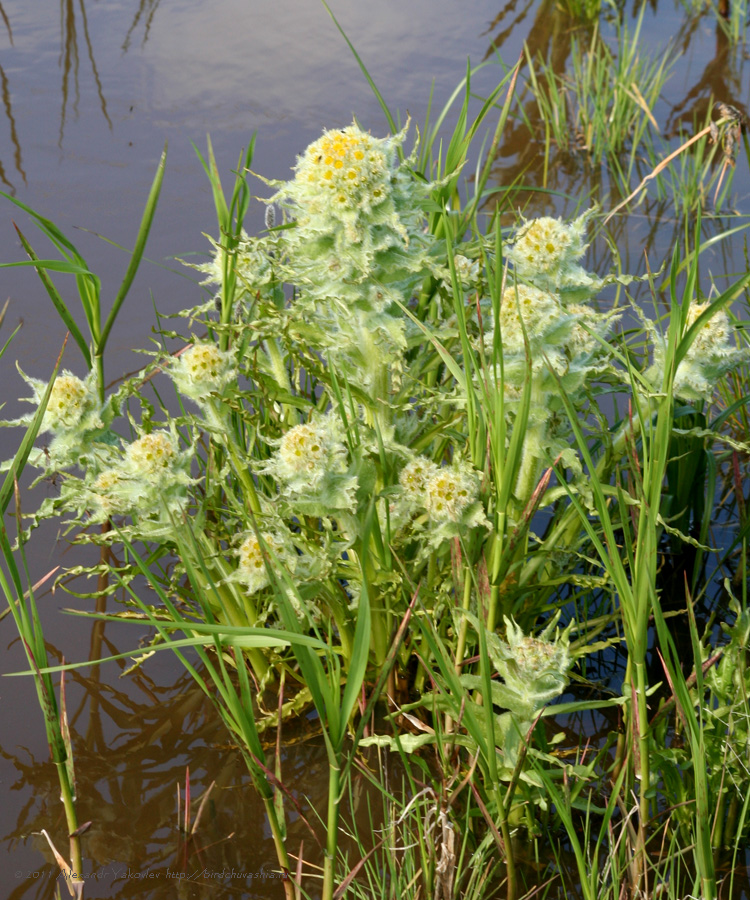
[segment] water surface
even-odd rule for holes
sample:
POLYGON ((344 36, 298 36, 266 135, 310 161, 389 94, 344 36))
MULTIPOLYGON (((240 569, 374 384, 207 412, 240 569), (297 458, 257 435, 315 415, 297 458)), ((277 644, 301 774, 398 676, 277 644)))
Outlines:
MULTIPOLYGON (((346 126, 353 118, 378 135, 387 133, 386 119, 349 49, 321 3, 298 0, 3 0, 0 27, 0 188, 54 221, 75 241, 103 282, 105 303, 111 299, 128 262, 125 254, 96 235, 130 247, 162 148, 168 141, 169 153, 163 191, 144 265, 110 343, 108 378, 140 365, 131 349, 147 344, 156 308, 167 314, 197 302, 200 292, 174 259, 207 247, 203 232, 215 233, 211 195, 191 141, 203 150, 208 132, 226 180, 253 132, 258 132, 254 169, 269 178, 287 178, 297 154, 325 128, 346 126)), ((237 752, 229 744, 208 703, 168 654, 160 654, 136 674, 119 678, 123 667, 115 664, 70 679, 68 690, 78 767, 81 821, 93 821, 85 846, 92 877, 91 897, 281 897, 279 883, 263 876, 275 863, 270 838, 237 752), (176 830, 176 782, 184 783, 188 764, 195 797, 216 781, 197 836, 185 842, 176 830), (169 875, 199 872, 191 881, 169 875), (232 870, 224 879, 206 874, 232 870)), ((524 40, 565 69, 572 35, 585 40, 591 31, 577 26, 551 1, 378 0, 367 4, 338 1, 330 4, 392 110, 423 122, 432 89, 434 107, 441 107, 465 73, 466 62, 489 61, 472 83, 477 95, 487 94, 519 56, 524 40)), ((39 829, 63 835, 62 809, 31 680, 0 681, 0 783, 5 862, 0 869, 0 893, 12 898, 52 897, 51 883, 57 873, 39 829)), ((667 141, 702 114, 711 95, 748 110, 747 54, 743 45, 733 49, 709 14, 688 15, 682 5, 664 0, 646 11, 642 51, 654 52, 673 37, 679 50, 665 96, 653 112, 667 141)), ((17 358, 29 375, 47 377, 65 334, 32 270, 8 269, 0 272, 0 301, 11 300, 3 335, 20 319, 24 325, 0 366, 4 414, 16 415, 23 386, 12 365, 17 358)), ((138 629, 98 628, 59 615, 60 607, 91 608, 90 601, 67 597, 61 590, 40 597, 54 655, 79 660, 137 646, 138 629)), ((656 269, 683 226, 653 192, 646 203, 612 223, 625 271, 644 271, 644 249, 656 269)), ((575 159, 552 159, 547 186, 557 193, 527 195, 529 210, 571 214, 589 193, 604 201, 611 190, 605 173, 575 159)), ((530 133, 519 114, 510 123, 492 176, 500 186, 522 174, 528 185, 541 184, 540 132, 530 133)), ((301 796, 323 796, 324 754, 301 723, 286 744, 285 775, 301 796)), ((28 219, 7 200, 0 203, 1 259, 24 259, 12 223, 16 219, 42 257, 50 252, 28 219)), ((728 213, 750 214, 750 179, 743 159, 727 207, 704 224, 705 234, 719 234, 744 222, 728 213)), ((50 525, 37 535, 33 565, 36 578, 73 557, 50 525)), ((720 279, 744 266, 741 236, 707 255, 706 270, 720 279)), ((4 672, 26 667, 11 620, 0 622, 4 672)), ((592 243, 590 264, 608 265, 609 252, 603 241, 592 243)), ((83 375, 82 361, 70 344, 63 365, 83 375)), ((4 431, 0 436, 3 459, 11 455, 18 436, 4 431)), ((520 81, 517 101, 534 123, 530 97, 520 81)), ((255 204, 247 221, 250 229, 262 227, 262 206, 255 204)), ((291 823, 294 842, 311 841, 301 821, 291 823)), ((73 282, 58 279, 65 297, 73 303, 73 282)), ((627 6, 621 16, 632 25, 634 10, 627 6)), ((602 26, 611 37, 615 13, 602 26)))

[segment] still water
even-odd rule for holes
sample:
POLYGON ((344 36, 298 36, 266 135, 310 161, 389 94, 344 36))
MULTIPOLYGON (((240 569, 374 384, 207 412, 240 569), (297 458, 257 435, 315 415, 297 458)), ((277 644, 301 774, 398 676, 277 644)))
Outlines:
MULTIPOLYGON (((386 118, 344 40, 321 3, 312 0, 5 0, 0 5, 0 188, 55 222, 71 237, 103 281, 103 298, 111 298, 127 265, 127 255, 97 236, 130 247, 162 148, 170 146, 163 189, 144 264, 110 343, 109 378, 140 366, 131 350, 148 342, 156 308, 166 314, 196 303, 201 293, 175 260, 206 248, 204 233, 215 232, 211 194, 191 142, 203 149, 209 132, 226 182, 243 146, 258 132, 254 169, 268 178, 287 178, 297 154, 325 128, 346 126, 353 117, 378 136, 387 133, 386 118)), ((229 744, 209 705, 172 659, 162 653, 135 674, 121 677, 125 663, 83 671, 68 682, 68 705, 74 735, 81 821, 93 821, 86 839, 88 897, 277 897, 283 892, 270 876, 274 850, 239 756, 229 744), (195 836, 183 840, 176 827, 176 783, 184 784, 188 764, 194 801, 215 781, 195 836)), ((524 41, 564 71, 576 27, 552 0, 371 0, 333 0, 331 6, 393 112, 423 122, 432 88, 434 108, 440 109, 471 64, 488 63, 471 82, 476 95, 486 95, 520 55, 524 41)), ((0 834, 3 838, 0 895, 15 898, 51 898, 57 871, 40 829, 63 835, 62 809, 31 680, 0 681, 0 834)), ((711 95, 748 112, 747 47, 730 45, 710 11, 688 8, 675 0, 656 0, 646 13, 642 38, 643 53, 665 52, 671 40, 675 59, 665 93, 652 112, 667 145, 704 115, 711 95)), ((14 400, 24 390, 12 364, 18 359, 28 374, 46 378, 63 342, 64 330, 31 270, 0 270, 0 301, 11 300, 1 339, 21 320, 24 325, 0 365, 0 397, 9 418, 23 410, 14 400)), ((90 608, 90 603, 59 591, 40 595, 53 653, 70 660, 93 658, 137 646, 139 635, 131 629, 95 627, 59 615, 61 607, 90 608)), ((682 227, 654 190, 638 208, 612 223, 625 271, 644 271, 644 249, 655 269, 682 227)), ((530 211, 572 212, 589 194, 606 207, 614 195, 603 171, 572 157, 551 159, 545 185, 554 192, 527 196, 530 211)), ((493 173, 498 186, 521 176, 531 187, 543 184, 543 157, 534 110, 521 78, 516 117, 510 122, 493 173)), ((286 737, 284 780, 313 805, 325 790, 325 753, 301 722, 286 737)), ((704 221, 704 235, 720 234, 743 223, 750 212, 750 180, 742 158, 722 214, 704 221)), ((16 206, 0 201, 0 261, 24 259, 12 223, 17 220, 42 258, 49 250, 16 206)), ((36 535, 34 573, 39 579, 69 556, 63 541, 48 527, 36 535)), ((741 236, 706 255, 706 267, 720 279, 744 267, 741 236)), ((0 621, 3 673, 25 667, 11 620, 0 621)), ((63 364, 83 376, 82 362, 69 345, 63 364)), ((605 243, 593 241, 589 266, 608 256, 605 243)), ((2 459, 12 455, 16 434, 1 433, 2 459)), ((247 225, 262 228, 262 206, 252 206, 247 225)), ((298 820, 291 825, 293 841, 311 840, 298 820)), ((601 27, 612 37, 614 10, 601 27)), ((63 296, 73 299, 71 285, 60 279, 63 296)), ((631 23, 635 11, 627 6, 621 16, 631 23)))

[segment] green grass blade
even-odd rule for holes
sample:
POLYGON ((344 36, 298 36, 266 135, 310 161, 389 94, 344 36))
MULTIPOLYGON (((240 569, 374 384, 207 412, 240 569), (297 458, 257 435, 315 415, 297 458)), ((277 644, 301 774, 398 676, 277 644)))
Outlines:
POLYGON ((67 340, 66 338, 57 360, 51 377, 45 393, 16 453, 0 490, 0 514, 4 515, 16 482, 24 468, 40 428, 61 360, 67 340))
MULTIPOLYGON (((36 269, 40 279, 62 321, 79 347, 90 371, 92 363, 89 348, 83 335, 54 284, 47 274, 46 269, 50 268, 45 261, 39 260, 29 242, 18 226, 16 224, 15 228, 24 249, 31 261, 37 263, 36 269)), ((83 274, 77 271, 73 274, 83 274)), ((62 271, 60 268, 55 271, 62 271)))
POLYGON ((130 262, 100 336, 96 342, 95 351, 97 355, 102 355, 109 335, 121 307, 128 293, 139 267, 150 231, 159 197, 165 170, 167 151, 166 142, 150 189, 130 262))
POLYGON ((341 727, 339 750, 346 734, 346 727, 355 705, 367 670, 371 631, 371 612, 367 573, 367 561, 369 542, 375 511, 374 503, 371 503, 363 535, 361 560, 362 576, 362 586, 359 600, 352 654, 341 704, 341 727))
POLYGON ((379 103, 389 124, 391 131, 395 134, 399 129, 395 120, 382 95, 376 86, 366 67, 354 47, 325 0, 321 0, 326 10, 344 39, 349 47, 363 74, 379 103))

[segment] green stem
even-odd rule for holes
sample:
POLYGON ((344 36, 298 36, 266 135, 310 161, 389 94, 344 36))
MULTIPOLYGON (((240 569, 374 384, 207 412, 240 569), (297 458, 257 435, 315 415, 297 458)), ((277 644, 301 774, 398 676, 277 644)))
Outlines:
POLYGON ((295 900, 294 884, 289 876, 292 871, 291 861, 286 848, 284 836, 277 817, 276 809, 274 805, 273 797, 266 797, 265 793, 261 792, 275 847, 278 861, 286 876, 283 880, 286 900, 295 900))
POLYGON ((506 894, 505 896, 506 900, 515 900, 517 893, 517 878, 512 840, 509 824, 508 813, 507 809, 503 800, 499 798, 499 808, 501 812, 501 816, 499 824, 499 829, 505 849, 505 861, 507 880, 506 894))
POLYGON ((526 433, 524 437, 521 463, 515 487, 515 496, 518 502, 518 517, 519 519, 531 498, 538 483, 541 469, 548 422, 546 417, 541 421, 533 421, 533 417, 545 406, 545 396, 541 383, 541 374, 534 374, 532 378, 529 420, 526 424, 526 433))
POLYGON ((371 330, 367 327, 366 323, 362 323, 359 331, 364 359, 366 360, 366 368, 370 383, 369 393, 372 403, 372 409, 365 411, 370 425, 377 423, 383 433, 388 433, 391 417, 389 400, 390 390, 390 385, 388 361, 383 361, 383 353, 373 338, 371 330))
MULTIPOLYGON (((430 554, 428 565, 426 595, 432 596, 433 587, 437 572, 437 561, 435 552, 430 554)), ((416 692, 421 695, 423 691, 426 677, 426 672, 424 666, 419 666, 415 676, 414 687, 416 692)), ((429 642, 423 633, 420 643, 420 656, 425 660, 429 660, 429 642)))
POLYGON ((72 790, 65 761, 56 763, 61 791, 61 800, 64 806, 69 837, 71 869, 76 877, 71 877, 72 882, 82 882, 83 867, 80 838, 76 833, 78 829, 78 822, 72 790))
POLYGON ((249 508, 255 515, 261 515, 262 510, 255 485, 251 476, 248 471, 247 464, 243 464, 238 455, 235 446, 229 437, 224 443, 229 453, 232 460, 235 473, 239 479, 244 490, 244 497, 249 508))
POLYGON ((489 555, 490 562, 489 569, 489 579, 491 587, 487 615, 487 622, 486 627, 488 632, 494 633, 497 626, 498 616, 498 608, 500 596, 500 586, 498 582, 503 551, 507 515, 503 512, 497 514, 497 525, 492 538, 492 544, 489 555))
POLYGON ((340 768, 337 761, 329 761, 329 778, 326 845, 324 864, 323 888, 320 900, 332 900, 334 892, 335 863, 337 848, 339 809, 339 794, 340 768))
POLYGON ((648 734, 649 728, 646 690, 648 681, 646 673, 645 660, 641 659, 634 662, 635 682, 634 686, 637 698, 638 718, 638 738, 640 775, 639 802, 639 825, 638 850, 642 857, 639 869, 642 875, 645 871, 645 849, 646 835, 650 814, 649 786, 650 782, 650 764, 648 734))
POLYGON ((100 404, 104 404, 105 396, 104 371, 103 366, 103 356, 101 352, 97 351, 95 354, 94 361, 96 371, 97 387, 98 395, 100 404))
MULTIPOLYGON (((459 677, 461 673, 468 629, 468 618, 463 616, 460 628, 456 647, 455 662, 455 670, 459 677)), ((471 590, 472 582, 467 573, 464 582, 462 609, 468 612, 470 608, 471 590)))

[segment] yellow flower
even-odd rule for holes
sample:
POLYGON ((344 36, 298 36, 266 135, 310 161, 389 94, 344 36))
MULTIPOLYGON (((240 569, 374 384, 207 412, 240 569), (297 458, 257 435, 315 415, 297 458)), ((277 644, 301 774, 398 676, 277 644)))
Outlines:
POLYGON ((176 455, 176 451, 173 440, 169 434, 163 431, 158 431, 143 436, 128 446, 126 453, 127 461, 136 474, 142 474, 148 476, 156 475, 168 467, 176 455))
POLYGON ((376 200, 383 197, 389 174, 388 162, 382 148, 383 143, 353 125, 344 129, 328 131, 318 140, 309 146, 298 162, 295 181, 298 185, 332 192, 340 205, 357 206, 362 194, 376 200))
MULTIPOLYGON (((254 593, 269 584, 268 572, 261 542, 256 534, 251 534, 244 540, 239 549, 238 578, 247 586, 249 593, 254 593)), ((263 532, 262 539, 268 555, 268 562, 272 564, 274 556, 280 554, 283 549, 281 544, 272 534, 263 532)))
POLYGON ((426 496, 425 505, 432 520, 457 522, 466 508, 476 499, 477 489, 476 479, 467 473, 450 469, 440 469, 426 482, 425 489, 426 496))
POLYGON ((304 472, 312 472, 319 468, 325 457, 325 451, 324 436, 319 433, 319 429, 312 425, 302 424, 294 427, 284 434, 279 449, 279 454, 290 476, 298 475, 304 472))
POLYGON ((411 501, 417 501, 422 502, 426 483, 438 470, 437 465, 425 457, 418 457, 406 465, 399 475, 399 483, 411 501))
POLYGON ((84 382, 74 375, 66 374, 57 377, 53 386, 45 414, 45 425, 54 431, 75 429, 80 422, 86 410, 86 403, 88 392, 84 382))

